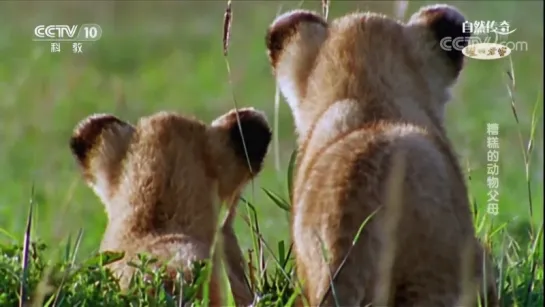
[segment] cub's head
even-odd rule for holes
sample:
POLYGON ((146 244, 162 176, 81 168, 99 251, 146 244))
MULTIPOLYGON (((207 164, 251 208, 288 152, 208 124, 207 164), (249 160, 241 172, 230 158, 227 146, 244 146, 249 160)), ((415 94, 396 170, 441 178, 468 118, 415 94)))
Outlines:
MULTIPOLYGON (((318 113, 335 101, 350 99, 369 104, 369 112, 379 112, 377 106, 394 104, 396 108, 419 108, 440 120, 444 104, 448 99, 448 89, 457 78, 462 68, 464 56, 461 51, 467 44, 469 34, 463 33, 464 16, 456 9, 447 5, 437 5, 420 8, 405 24, 375 13, 352 13, 329 22, 316 13, 302 10, 291 11, 276 18, 267 30, 266 45, 271 66, 280 89, 290 106, 299 132, 306 130, 314 118, 308 114, 318 113)), ((384 115, 378 114, 367 114, 374 119, 384 115)))
POLYGON ((102 114, 89 116, 77 125, 70 139, 71 152, 79 165, 86 182, 103 201, 110 220, 132 214, 137 219, 139 228, 144 231, 156 230, 183 225, 195 224, 208 223, 218 200, 231 202, 247 182, 261 171, 271 138, 271 131, 264 114, 251 108, 244 108, 226 113, 207 125, 196 119, 168 112, 161 112, 140 119, 135 126, 112 115, 102 114), (237 116, 240 120, 241 134, 237 116))

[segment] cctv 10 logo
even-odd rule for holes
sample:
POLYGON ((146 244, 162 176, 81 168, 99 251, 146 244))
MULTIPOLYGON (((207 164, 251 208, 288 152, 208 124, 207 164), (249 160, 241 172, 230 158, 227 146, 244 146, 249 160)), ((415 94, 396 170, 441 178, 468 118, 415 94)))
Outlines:
POLYGON ((76 25, 39 25, 34 28, 34 41, 98 41, 102 35, 102 30, 100 26, 96 24, 84 24, 80 26, 76 25))

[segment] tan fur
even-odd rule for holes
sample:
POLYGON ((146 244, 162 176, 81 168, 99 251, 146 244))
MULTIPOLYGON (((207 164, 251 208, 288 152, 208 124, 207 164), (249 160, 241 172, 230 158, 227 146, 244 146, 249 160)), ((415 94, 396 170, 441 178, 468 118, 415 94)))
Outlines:
MULTIPOLYGON (((448 91, 462 69, 463 57, 459 50, 445 51, 438 47, 440 39, 447 36, 464 38, 462 31, 463 16, 451 6, 424 7, 405 24, 375 13, 352 13, 328 23, 316 13, 299 10, 280 15, 269 27, 266 39, 269 57, 276 80, 293 113, 297 133, 298 153, 293 191, 292 230, 298 277, 303 284, 305 297, 310 306, 318 306, 322 302, 324 306, 363 306, 372 302, 376 306, 457 306, 462 298, 463 260, 473 260, 473 289, 482 284, 482 265, 483 249, 475 236, 464 177, 443 126, 444 105, 449 97, 448 91), (352 250, 351 245, 362 223, 376 210, 380 210, 368 221, 352 250), (333 291, 328 291, 331 279, 348 253, 346 260, 334 282, 333 291), (462 254, 469 244, 473 259, 464 259, 462 254), (399 177, 398 192, 394 192, 395 175, 399 177), (394 156, 401 159, 400 167, 394 167, 394 156)), ((490 307, 497 305, 492 269, 488 264, 486 291, 490 307)))
MULTIPOLYGON (((133 126, 111 115, 101 114, 91 116, 81 121, 75 129, 70 142, 71 149, 82 170, 86 182, 103 201, 108 217, 108 224, 99 250, 125 251, 125 256, 121 261, 111 264, 110 268, 119 276, 122 288, 126 288, 135 269, 127 265, 139 253, 148 253, 161 260, 157 265, 168 264, 170 277, 174 277, 176 268, 182 270, 189 276, 191 264, 197 260, 209 259, 219 217, 219 203, 224 202, 230 206, 229 215, 222 226, 221 237, 229 278, 238 306, 248 306, 253 300, 253 296, 245 281, 243 257, 232 226, 239 194, 246 183, 260 172, 271 139, 271 131, 263 114, 250 108, 238 110, 238 114, 246 143, 247 155, 245 155, 240 132, 237 122, 237 113, 233 110, 215 120, 210 126, 196 119, 168 112, 161 112, 142 118, 133 126)), ((221 252, 217 252, 213 264, 213 275, 210 286, 210 306, 220 306, 224 295, 220 293, 219 264, 221 252)), ((173 284, 171 280, 165 280, 165 284, 173 284)))

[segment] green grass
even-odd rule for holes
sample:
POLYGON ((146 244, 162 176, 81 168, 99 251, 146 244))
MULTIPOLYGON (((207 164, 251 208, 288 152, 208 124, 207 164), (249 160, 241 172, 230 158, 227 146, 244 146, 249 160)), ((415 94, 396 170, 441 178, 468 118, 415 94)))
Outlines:
MULTIPOLYGON (((5 1, 0 3, 0 54, 3 60, 0 69, 0 235, 0 242, 23 241, 31 191, 35 205, 32 238, 40 238, 50 247, 44 255, 55 258, 66 246, 69 238, 81 234, 74 262, 83 263, 97 251, 106 222, 103 206, 81 179, 68 147, 68 139, 75 124, 87 115, 97 112, 110 112, 132 122, 153 112, 166 109, 195 115, 209 121, 233 107, 233 91, 239 107, 252 106, 265 110, 272 124, 274 116, 275 86, 265 53, 264 34, 268 25, 279 12, 301 6, 320 11, 320 1, 234 1, 229 58, 232 85, 230 85, 222 49, 222 32, 225 1, 178 2, 142 1, 117 3, 84 1, 30 2, 5 1), (83 45, 83 54, 72 54, 70 44, 63 44, 61 54, 50 53, 49 43, 31 41, 34 27, 40 24, 79 24, 92 22, 102 25, 103 37, 99 42, 83 45)), ((543 224, 543 131, 542 127, 543 39, 543 3, 536 1, 445 1, 459 7, 469 20, 507 20, 516 31, 508 39, 528 42, 528 51, 514 51, 510 58, 493 61, 469 60, 446 110, 447 129, 463 164, 468 169, 470 193, 480 214, 477 222, 479 233, 495 251, 495 258, 502 273, 498 280, 507 306, 536 306, 543 298, 542 238, 539 234, 543 224), (499 215, 495 217, 485 215, 488 189, 486 185, 486 123, 498 123, 500 131, 499 215)), ((293 123, 288 107, 282 101, 278 116, 279 170, 275 166, 272 147, 264 171, 254 183, 254 189, 248 188, 244 196, 254 206, 263 238, 278 255, 278 241, 284 240, 287 250, 289 234, 288 213, 276 205, 273 199, 288 198, 287 165, 294 146, 293 123)), ((329 13, 330 19, 355 9, 371 10, 393 15, 395 3, 383 1, 332 1, 329 13)), ((247 224, 240 218, 235 225, 244 249, 255 248, 247 224)), ((414 1, 409 4, 406 18, 424 4, 433 3, 414 1)), ((92 270, 84 270, 88 282, 96 278, 92 270)), ((272 256, 265 250, 270 267, 275 266, 272 256)))

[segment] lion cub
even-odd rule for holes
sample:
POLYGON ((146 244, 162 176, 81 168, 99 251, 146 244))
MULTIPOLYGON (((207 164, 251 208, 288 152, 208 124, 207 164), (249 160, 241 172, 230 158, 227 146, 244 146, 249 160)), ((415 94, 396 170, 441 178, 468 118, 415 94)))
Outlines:
MULTIPOLYGON (((463 66, 461 47, 467 45, 467 35, 462 32, 463 15, 450 5, 425 6, 405 24, 375 13, 351 13, 329 23, 314 12, 299 10, 286 13, 276 18, 267 30, 266 43, 273 72, 281 91, 292 111, 296 127, 298 149, 297 166, 293 189, 292 234, 298 277, 303 286, 304 295, 310 306, 363 306, 372 302, 376 306, 466 306, 475 304, 476 289, 483 284, 482 260, 484 252, 475 236, 464 177, 443 126, 444 105, 449 98, 449 89, 455 82, 463 66), (466 279, 462 267, 464 263, 474 263, 473 268, 466 279), (369 218, 356 241, 356 236, 363 222, 369 218), (397 181, 398 191, 392 183, 397 181)), ((497 305, 491 268, 487 267, 487 285, 483 292, 488 298, 489 306, 497 305)))
MULTIPOLYGON (((161 112, 142 118, 134 126, 112 115, 102 114, 89 116, 77 125, 70 140, 71 150, 81 168, 85 181, 103 201, 108 217, 108 224, 101 245, 100 250, 120 250, 126 253, 122 260, 110 266, 119 277, 122 287, 126 288, 134 269, 126 264, 138 253, 146 252, 169 264, 169 273, 175 274, 175 269, 182 269, 189 273, 191 262, 209 258, 219 215, 219 205, 221 200, 234 207, 238 200, 238 196, 245 184, 260 172, 271 140, 271 131, 264 114, 251 108, 237 110, 245 142, 244 146, 238 125, 236 111, 232 110, 218 118, 209 126, 196 119, 168 112, 161 112)), ((224 251, 231 284, 237 304, 246 306, 252 303, 253 295, 244 282, 244 270, 242 253, 232 228, 234 208, 230 208, 231 213, 225 222, 222 231, 224 251)), ((217 307, 222 303, 217 268, 210 283, 210 304, 217 307)))

